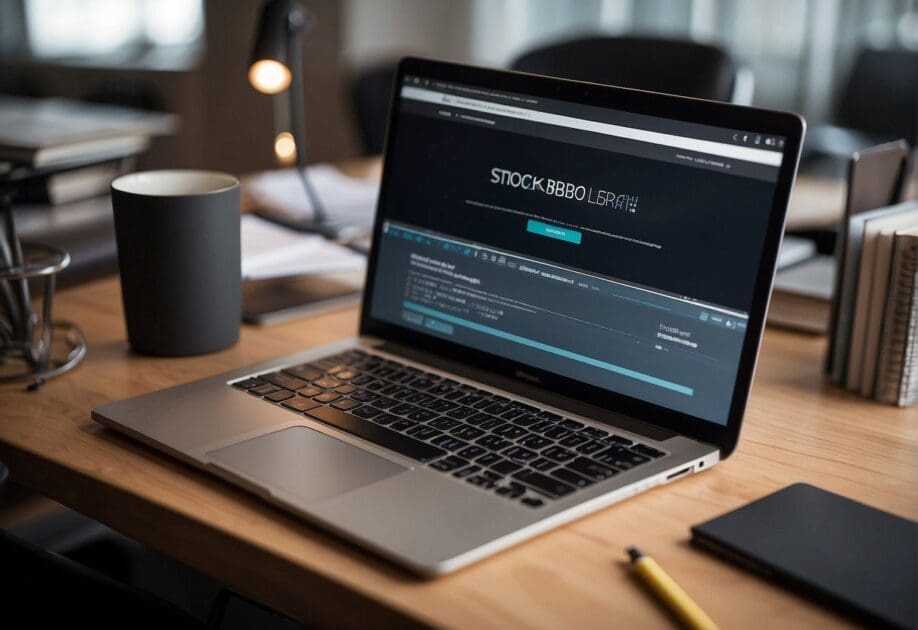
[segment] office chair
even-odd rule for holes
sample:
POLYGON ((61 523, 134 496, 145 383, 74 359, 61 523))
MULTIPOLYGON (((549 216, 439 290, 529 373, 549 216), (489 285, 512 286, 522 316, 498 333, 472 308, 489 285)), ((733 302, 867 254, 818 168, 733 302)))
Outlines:
POLYGON ((729 53, 718 47, 689 41, 642 36, 596 36, 563 41, 535 49, 525 53, 512 62, 511 69, 519 71, 721 101, 750 103, 752 94, 752 75, 748 70, 742 69, 729 53))
POLYGON ((906 50, 884 50, 865 48, 858 54, 848 79, 841 93, 835 117, 837 125, 817 125, 808 131, 803 150, 801 171, 841 176, 851 154, 877 144, 902 138, 912 146, 918 145, 918 51, 906 50))

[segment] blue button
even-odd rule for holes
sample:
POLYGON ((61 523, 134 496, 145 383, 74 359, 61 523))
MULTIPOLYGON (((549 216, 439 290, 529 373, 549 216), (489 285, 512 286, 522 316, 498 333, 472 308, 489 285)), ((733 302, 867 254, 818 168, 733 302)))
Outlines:
POLYGON ((582 237, 581 232, 553 225, 530 219, 527 223, 527 232, 575 244, 580 244, 582 237))

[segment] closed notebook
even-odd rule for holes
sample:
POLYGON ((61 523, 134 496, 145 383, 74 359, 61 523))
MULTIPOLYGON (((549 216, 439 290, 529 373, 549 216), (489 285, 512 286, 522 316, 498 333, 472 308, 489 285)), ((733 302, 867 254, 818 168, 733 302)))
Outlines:
POLYGON ((797 483, 703 524, 692 527, 692 544, 803 594, 807 599, 835 607, 849 616, 873 626, 918 628, 918 610, 915 605, 918 585, 918 523, 873 508, 807 484, 797 483))

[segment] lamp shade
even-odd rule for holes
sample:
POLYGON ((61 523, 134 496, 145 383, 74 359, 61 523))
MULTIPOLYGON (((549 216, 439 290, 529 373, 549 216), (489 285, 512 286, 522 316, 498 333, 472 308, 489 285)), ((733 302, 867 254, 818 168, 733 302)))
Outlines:
POLYGON ((268 94, 274 94, 284 91, 290 84, 292 76, 290 63, 292 54, 290 40, 290 32, 305 28, 309 24, 310 17, 305 8, 295 0, 268 0, 264 6, 259 23, 248 72, 249 81, 255 89, 268 94))

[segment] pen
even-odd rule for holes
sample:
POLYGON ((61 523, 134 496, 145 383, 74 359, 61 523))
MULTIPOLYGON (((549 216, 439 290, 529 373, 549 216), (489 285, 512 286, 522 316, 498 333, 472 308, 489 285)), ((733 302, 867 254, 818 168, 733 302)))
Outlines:
POLYGON ((717 630, 717 626, 713 621, 666 572, 651 558, 644 555, 636 546, 629 546, 627 552, 636 574, 687 628, 701 630, 717 630))

